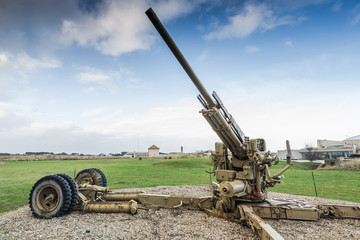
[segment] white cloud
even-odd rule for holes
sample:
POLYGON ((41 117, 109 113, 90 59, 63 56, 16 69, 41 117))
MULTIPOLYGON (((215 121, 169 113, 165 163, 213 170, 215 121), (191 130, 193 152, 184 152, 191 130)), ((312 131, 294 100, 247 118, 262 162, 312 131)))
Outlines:
MULTIPOLYGON (((359 134, 355 117, 347 120, 347 124, 340 124, 349 111, 359 118, 360 114, 352 110, 354 105, 350 101, 356 101, 356 93, 347 94, 349 99, 338 99, 339 95, 329 95, 322 93, 315 97, 309 96, 307 89, 296 81, 295 83, 285 81, 281 82, 271 81, 259 88, 257 86, 258 92, 247 92, 243 90, 243 86, 231 86, 231 90, 222 95, 224 96, 223 101, 246 135, 252 138, 262 137, 266 140, 268 149, 274 151, 281 149, 285 149, 285 140, 290 140, 291 146, 296 149, 303 148, 306 142, 316 142, 317 139, 336 139, 340 140, 344 139, 346 135, 353 136, 359 134), (246 104, 239 104, 240 101, 238 96, 242 96, 241 99, 246 99, 246 104), (336 116, 332 113, 335 108, 337 112, 336 116)), ((312 83, 315 81, 308 81, 312 83)))
POLYGON ((21 53, 14 55, 10 53, 6 53, 2 52, 4 53, 0 53, 0 69, 9 71, 10 70, 22 70, 20 71, 27 70, 35 70, 43 68, 57 68, 61 66, 61 62, 59 60, 47 58, 34 58, 25 53, 21 53))
POLYGON ((145 87, 145 82, 138 78, 130 77, 129 77, 125 79, 124 82, 125 87, 129 89, 137 89, 145 87))
POLYGON ((300 22, 305 19, 302 17, 296 19, 293 17, 288 15, 286 16, 276 16, 269 6, 265 4, 259 4, 247 3, 244 7, 238 14, 229 18, 229 23, 226 25, 220 26, 214 31, 209 33, 205 38, 212 39, 241 38, 248 36, 256 31, 264 32, 275 28, 279 26, 286 25, 292 25, 300 22))
POLYGON ((44 69, 52 69, 61 67, 61 62, 58 60, 50 58, 36 58, 32 57, 25 53, 14 54, 7 52, 0 52, 0 86, 1 90, 0 94, 0 98, 7 98, 13 95, 20 88, 27 83, 29 76, 36 71, 44 69))
MULTIPOLYGON (((18 110, 16 105, 0 104, 0 140, 4 149, 11 152, 40 151, 97 153, 104 152, 114 152, 140 150, 144 151, 152 144, 158 145, 163 152, 175 151, 184 145, 186 151, 214 149, 214 141, 220 141, 211 128, 198 112, 200 105, 191 98, 140 111, 136 110, 131 111, 113 108, 96 108, 79 113, 79 119, 50 122, 43 121, 40 116, 33 113, 27 114, 37 117, 30 118, 23 115, 15 114, 18 110)), ((228 91, 222 93, 224 103, 244 131, 246 135, 252 138, 261 137, 265 138, 269 149, 273 151, 285 148, 285 140, 289 139, 293 148, 302 148, 306 142, 316 142, 316 139, 326 138, 343 139, 346 134, 350 136, 358 134, 353 130, 359 115, 347 102, 343 103, 344 99, 339 100, 338 95, 329 96, 322 94, 315 98, 298 98, 292 91, 302 91, 289 84, 276 84, 276 82, 270 81, 255 92, 245 91, 241 83, 231 86, 228 91), (334 130, 334 124, 343 121, 343 117, 350 112, 354 113, 354 118, 347 119, 347 124, 340 124, 334 130), (238 104, 246 99, 246 104, 238 104), (334 116, 334 106, 338 111, 334 116), (267 87, 274 84, 275 88, 267 87), (331 119, 331 121, 324 121, 324 119, 331 119)), ((347 101, 356 100, 356 90, 353 95, 348 95, 347 101)))
POLYGON ((0 25, 0 47, 12 52, 21 52, 29 48, 34 52, 44 55, 51 55, 57 49, 74 44, 84 47, 94 48, 104 54, 115 56, 136 50, 148 49, 157 35, 153 34, 154 29, 144 13, 151 5, 162 20, 167 21, 190 12, 202 4, 207 2, 206 7, 215 5, 215 1, 203 0, 131 0, 121 0, 83 1, 65 0, 52 2, 35 0, 21 0, 17 1, 1 1, 0 14, 1 18, 0 25))
POLYGON ((351 22, 352 25, 357 25, 360 21, 360 13, 356 15, 351 22))
POLYGON ((60 61, 53 59, 49 59, 45 58, 39 59, 33 58, 26 54, 27 53, 23 53, 17 55, 14 60, 15 65, 18 69, 35 70, 41 68, 57 68, 61 66, 61 65, 60 61))
POLYGON ((244 7, 243 11, 229 19, 230 23, 227 25, 221 27, 215 31, 208 34, 206 38, 212 39, 216 38, 221 39, 235 37, 245 37, 249 35, 260 27, 261 23, 266 16, 273 15, 265 6, 266 5, 261 5, 257 6, 248 4, 244 7))
POLYGON ((172 0, 158 1, 154 0, 150 2, 150 6, 153 6, 153 8, 156 12, 160 19, 166 21, 172 19, 181 15, 187 14, 195 9, 200 5, 204 3, 206 3, 206 5, 211 7, 211 3, 216 5, 215 1, 203 0, 181 0, 183 1, 176 0, 172 0))
POLYGON ((246 52, 249 53, 255 53, 260 51, 260 48, 259 48, 255 46, 247 46, 245 49, 246 52))
POLYGON ((16 129, 28 124, 31 120, 31 118, 30 114, 28 115, 23 115, 19 114, 19 110, 15 104, 0 102, 0 132, 1 134, 5 134, 11 132, 16 129))
POLYGON ((117 92, 121 88, 138 88, 144 85, 143 81, 134 77, 134 73, 128 70, 123 68, 118 71, 104 71, 104 70, 87 67, 80 68, 81 72, 77 73, 74 77, 80 84, 88 86, 81 90, 86 93, 95 93, 100 90, 108 91, 113 93, 117 92))
POLYGON ((213 148, 214 142, 218 140, 216 135, 198 112, 200 105, 192 99, 169 104, 140 111, 135 109, 131 111, 113 108, 96 108, 80 113, 76 121, 73 117, 68 120, 45 121, 42 114, 30 113, 24 115, 14 114, 19 111, 18 106, 0 103, 0 140, 5 151, 12 152, 38 151, 99 153, 104 152, 116 152, 138 150, 137 143, 141 145, 139 150, 145 151, 150 145, 156 144, 165 152, 174 151, 184 146, 187 151, 194 151, 198 149, 206 149, 213 148), (25 116, 33 116, 32 118, 25 116))
POLYGON ((204 50, 197 58, 198 61, 203 61, 207 59, 209 54, 209 50, 204 50))
POLYGON ((334 3, 332 7, 331 6, 332 11, 337 12, 341 11, 343 3, 340 1, 338 1, 334 3))
MULTIPOLYGON (((77 152, 81 151, 86 152, 92 148, 97 150, 91 153, 96 153, 100 152, 102 147, 97 146, 102 144, 99 140, 99 136, 104 140, 105 138, 105 144, 112 144, 107 141, 107 136, 86 132, 82 130, 81 123, 75 123, 71 120, 59 120, 51 122, 43 120, 44 115, 37 112, 22 112, 22 106, 14 104, 0 102, 0 139, 2 151, 13 153, 23 153, 27 151, 47 151, 60 152, 64 151, 71 152, 77 152)), ((114 141, 113 146, 116 144, 114 141)))
POLYGON ((104 54, 113 55, 118 55, 122 53, 129 52, 140 49, 146 49, 149 45, 148 39, 152 39, 150 33, 143 34, 147 28, 147 24, 142 9, 146 9, 145 2, 135 1, 106 1, 104 5, 104 9, 100 14, 95 16, 91 15, 85 15, 78 21, 64 20, 62 30, 63 36, 65 41, 70 43, 75 42, 79 45, 85 47, 93 46, 96 49, 104 54))
POLYGON ((85 93, 95 93, 96 91, 97 90, 93 87, 86 87, 88 88, 84 88, 81 90, 85 93))
POLYGON ((105 108, 95 108, 97 109, 93 109, 85 112, 83 113, 82 113, 81 117, 84 118, 91 118, 95 117, 95 118, 107 112, 109 110, 105 108))
POLYGON ((352 24, 350 25, 357 25, 360 21, 360 5, 359 3, 356 7, 355 5, 354 11, 355 15, 350 23, 352 24))
POLYGON ((96 83, 101 84, 109 80, 109 76, 101 72, 94 73, 88 72, 83 72, 78 74, 74 77, 81 83, 96 83))
POLYGON ((293 44, 291 40, 288 40, 284 42, 284 45, 288 47, 293 47, 293 44))
MULTIPOLYGON (((126 52, 130 52, 135 50, 148 49, 155 38, 151 30, 153 30, 144 12, 149 6, 146 0, 137 1, 127 0, 119 1, 111 0, 107 0, 103 2, 100 13, 96 15, 82 14, 78 17, 74 19, 64 19, 62 26, 62 39, 65 43, 70 44, 75 43, 83 47, 93 47, 104 54, 116 56, 126 52)), ((166 1, 151 1, 150 3, 154 8, 159 16, 165 21, 191 11, 206 0, 189 1, 191 0, 182 1, 168 0, 166 1)))
POLYGON ((265 0, 263 1, 267 3, 270 5, 275 9, 279 10, 280 11, 295 11, 308 6, 315 5, 320 5, 324 3, 327 3, 335 1, 333 0, 304 0, 298 1, 278 0, 265 0))
POLYGON ((4 64, 6 64, 6 63, 8 60, 8 58, 6 54, 2 53, 0 53, 0 66, 4 64))
POLYGON ((176 103, 168 104, 164 106, 151 108, 140 112, 136 110, 124 112, 122 109, 115 109, 115 110, 100 108, 94 109, 83 114, 81 120, 84 132, 102 135, 110 135, 117 139, 121 138, 128 139, 140 139, 144 142, 148 142, 148 144, 153 144, 155 140, 166 151, 173 151, 175 146, 179 146, 186 144, 188 149, 191 147, 194 151, 198 148, 208 148, 209 144, 213 149, 213 142, 218 140, 216 135, 211 129, 206 122, 198 112, 200 108, 199 104, 193 99, 187 99, 176 103))
POLYGON ((121 74, 118 73, 120 72, 113 71, 105 73, 103 70, 87 67, 83 67, 81 68, 82 72, 77 73, 74 77, 79 83, 83 85, 87 85, 87 87, 83 88, 82 91, 86 93, 96 93, 98 89, 99 90, 104 90, 115 93, 117 89, 116 81, 121 79, 121 74))

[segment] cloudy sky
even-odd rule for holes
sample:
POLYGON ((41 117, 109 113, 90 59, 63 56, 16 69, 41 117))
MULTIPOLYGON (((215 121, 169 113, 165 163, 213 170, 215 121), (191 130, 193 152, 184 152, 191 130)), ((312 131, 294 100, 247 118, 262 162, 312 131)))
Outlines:
POLYGON ((296 1, 276 0, 260 1, 204 0, 104 0, 100 1, 92 0, 0 0, 0 152, 21 153, 28 151, 38 151, 96 153, 114 153, 124 151, 145 151, 154 143, 163 152, 180 151, 180 145, 187 152, 212 149, 218 138, 198 112, 202 108, 196 97, 197 91, 143 12, 151 6, 158 15, 209 92, 216 91, 247 136, 265 138, 269 149, 273 151, 285 148, 285 140, 289 139, 293 148, 302 148, 306 144, 316 144, 316 139, 329 139, 340 140, 360 134, 359 88, 360 84, 360 1, 322 0, 296 1))

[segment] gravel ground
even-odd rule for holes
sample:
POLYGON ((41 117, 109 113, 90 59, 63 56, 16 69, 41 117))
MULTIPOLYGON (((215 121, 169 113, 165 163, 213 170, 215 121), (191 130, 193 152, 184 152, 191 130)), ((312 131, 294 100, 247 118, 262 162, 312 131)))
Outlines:
MULTIPOLYGON (((146 207, 146 209, 139 209, 136 215, 121 213, 107 214, 74 212, 68 215, 55 219, 37 219, 32 216, 27 205, 17 210, 0 214, 0 238, 9 239, 259 239, 248 227, 207 215, 203 212, 195 210, 171 209, 152 207, 146 207)), ((360 239, 360 220, 348 219, 322 219, 316 222, 281 220, 266 220, 286 239, 360 239)), ((188 196, 204 196, 211 195, 210 186, 191 186, 169 187, 160 186, 152 188, 136 189, 129 189, 129 191, 138 190, 144 190, 148 193, 172 194, 188 196)), ((305 201, 314 204, 354 204, 354 203, 294 195, 275 193, 269 193, 271 198, 292 198, 305 201)))

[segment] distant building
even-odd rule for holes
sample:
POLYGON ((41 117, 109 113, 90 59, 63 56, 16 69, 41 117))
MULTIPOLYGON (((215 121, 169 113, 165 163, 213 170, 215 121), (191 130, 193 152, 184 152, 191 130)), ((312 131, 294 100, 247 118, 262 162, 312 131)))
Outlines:
POLYGON ((120 153, 120 156, 124 156, 127 152, 123 151, 120 153))
POLYGON ((132 151, 134 152, 123 152, 120 154, 118 155, 123 156, 128 158, 132 158, 139 157, 148 156, 148 152, 138 152, 132 151))
POLYGON ((122 156, 130 158, 134 158, 135 156, 135 152, 127 152, 122 156))
POLYGON ((136 152, 135 154, 137 157, 140 156, 148 156, 148 152, 136 152))
POLYGON ((357 146, 360 146, 360 135, 356 135, 358 136, 351 137, 341 141, 333 140, 317 140, 317 147, 311 148, 307 148, 300 150, 303 159, 314 160, 324 160, 328 159, 347 158, 356 153, 357 146))
POLYGON ((153 145, 149 147, 148 150, 148 156, 151 157, 155 157, 159 156, 159 150, 160 148, 154 145, 153 145))
POLYGON ((320 148, 345 148, 343 147, 353 148, 353 146, 360 146, 360 135, 356 135, 358 136, 351 137, 341 141, 331 140, 325 140, 327 139, 321 140, 317 140, 317 147, 320 148))
POLYGON ((352 148, 326 148, 322 149, 316 148, 310 149, 312 150, 304 149, 300 150, 303 159, 312 160, 324 160, 329 159, 346 158, 350 157, 354 152, 352 148))
POLYGON ((347 145, 351 145, 352 147, 355 146, 360 147, 360 135, 356 135, 358 136, 355 136, 348 138, 344 140, 346 146, 347 145))
POLYGON ((149 147, 147 152, 138 152, 134 151, 130 152, 122 152, 119 155, 130 158, 145 157, 158 157, 160 155, 166 155, 166 153, 161 153, 159 152, 160 148, 154 145, 153 145, 149 147))
MULTIPOLYGON (((303 159, 302 157, 302 153, 301 155, 300 150, 291 149, 292 158, 290 159, 297 160, 301 160, 303 159)), ((286 160, 287 150, 278 150, 278 153, 279 159, 286 160)))

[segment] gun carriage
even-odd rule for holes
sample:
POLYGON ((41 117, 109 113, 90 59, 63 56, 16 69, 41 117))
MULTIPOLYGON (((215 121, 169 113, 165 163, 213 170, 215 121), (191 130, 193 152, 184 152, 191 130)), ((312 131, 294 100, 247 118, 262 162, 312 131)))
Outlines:
POLYGON ((268 168, 279 162, 277 154, 266 151, 266 145, 265 140, 260 138, 252 139, 246 136, 224 105, 215 91, 210 96, 152 9, 145 11, 148 17, 200 93, 197 97, 203 107, 200 112, 221 140, 215 144, 215 151, 211 157, 213 168, 210 173, 215 175, 217 182, 212 184, 213 188, 213 196, 190 197, 167 195, 156 195, 143 192, 115 192, 107 188, 107 181, 103 172, 99 169, 86 169, 79 172, 74 179, 65 174, 50 175, 42 178, 36 182, 30 193, 30 207, 35 217, 58 217, 75 210, 106 213, 121 212, 136 214, 139 204, 176 208, 193 208, 202 210, 212 215, 241 223, 249 226, 258 234, 261 239, 284 239, 261 218, 282 219, 317 220, 323 217, 350 218, 360 218, 360 206, 332 205, 312 206, 289 199, 268 199, 266 188, 272 187, 281 182, 282 174, 291 167, 291 154, 289 142, 286 142, 287 154, 287 166, 272 176, 268 168))

